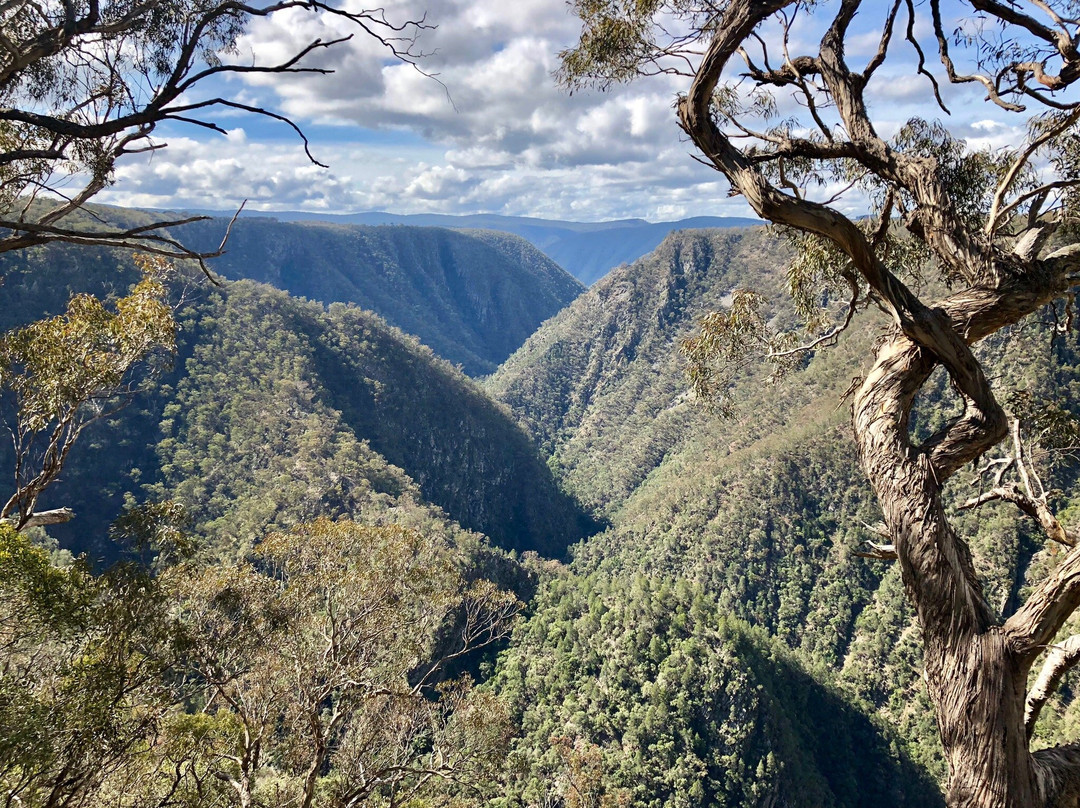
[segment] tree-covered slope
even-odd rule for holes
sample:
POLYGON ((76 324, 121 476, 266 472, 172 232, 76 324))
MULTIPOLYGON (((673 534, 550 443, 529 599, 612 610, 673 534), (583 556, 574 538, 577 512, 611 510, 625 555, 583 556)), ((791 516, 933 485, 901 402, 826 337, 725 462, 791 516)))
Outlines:
POLYGON ((511 649, 504 654, 494 686, 513 706, 522 731, 509 803, 540 806, 578 792, 594 796, 583 805, 682 806, 930 806, 942 804, 930 777, 896 748, 895 739, 834 687, 811 674, 781 643, 735 617, 699 582, 644 570, 628 575, 568 572, 548 582, 534 602, 535 614, 515 635, 511 649))
POLYGON ((571 488, 590 506, 604 511, 622 501, 662 459, 672 446, 684 438, 689 419, 697 419, 699 410, 688 401, 678 344, 692 332, 700 316, 722 305, 733 290, 750 282, 761 266, 773 269, 766 279, 775 291, 783 280, 777 271, 788 252, 760 228, 680 232, 670 235, 655 252, 632 265, 617 268, 540 329, 485 383, 486 388, 515 411, 571 488))
POLYGON ((342 304, 324 308, 252 282, 236 282, 223 293, 213 292, 189 313, 185 333, 190 352, 163 421, 158 453, 162 471, 161 493, 200 503, 207 511, 199 518, 238 526, 244 502, 267 511, 251 515, 253 526, 274 520, 274 509, 291 510, 305 495, 321 508, 332 498, 344 498, 334 510, 345 510, 353 481, 344 469, 363 458, 341 460, 335 454, 342 444, 364 444, 360 454, 374 453, 408 474, 423 495, 463 525, 486 534, 503 547, 557 555, 587 531, 587 522, 570 499, 561 494, 524 433, 466 377, 375 315, 342 304))
MULTIPOLYGON (((543 322, 576 297, 585 287, 527 242, 511 234, 488 231, 454 231, 441 228, 387 227, 280 222, 272 219, 242 218, 234 224, 223 256, 213 261, 214 270, 229 278, 258 280, 297 295, 325 303, 352 303, 381 315, 390 323, 415 336, 441 356, 473 375, 489 374, 543 322)), ((225 232, 228 220, 216 219, 179 228, 176 235, 191 248, 208 251, 216 249, 225 232)))
MULTIPOLYGON (((855 454, 844 397, 881 328, 881 318, 861 317, 835 348, 819 351, 779 385, 769 385, 765 368, 747 368, 732 390, 733 416, 719 420, 688 395, 678 346, 706 310, 725 306, 734 287, 749 285, 774 295, 783 289, 783 246, 764 232, 676 234, 648 258, 613 273, 538 331, 487 383, 536 436, 565 487, 611 521, 611 527, 576 549, 570 577, 543 591, 538 611, 503 660, 510 693, 518 694, 526 732, 520 753, 530 760, 531 789, 546 777, 545 733, 581 724, 569 707, 588 697, 597 711, 579 737, 600 747, 609 787, 632 786, 620 757, 628 742, 627 705, 644 700, 664 681, 669 704, 700 704, 701 681, 673 685, 664 668, 678 661, 678 650, 661 644, 650 667, 651 640, 642 635, 604 671, 568 668, 557 661, 579 640, 586 614, 603 614, 601 591, 615 587, 630 590, 644 575, 653 591, 687 584, 721 614, 787 648, 793 669, 807 671, 854 714, 872 717, 891 760, 888 777, 900 777, 909 760, 933 780, 945 773, 934 722, 921 681, 919 641, 895 566, 858 557, 880 516, 855 454), (607 680, 633 684, 635 694, 611 699, 607 680), (531 675, 531 690, 519 683, 531 675)), ((1039 323, 1025 323, 996 338, 1003 357, 992 369, 1001 389, 1025 389, 1041 401, 1075 402, 1076 337, 1068 333, 1051 342, 1051 330, 1039 323)), ((1016 573, 1032 555, 1051 557, 1038 531, 1010 505, 959 514, 958 525, 973 542, 993 603, 1015 600, 1031 582, 1016 573)), ((704 767, 693 733, 675 734, 665 744, 646 745, 638 768, 657 772, 655 804, 754 805, 760 797, 748 785, 735 798, 716 780, 701 795, 673 779, 683 759, 704 767)), ((784 805, 854 804, 880 786, 883 774, 844 769, 837 761, 810 763, 781 746, 771 747, 778 770, 810 766, 807 784, 852 776, 855 788, 785 793, 784 805)), ((957 410, 945 378, 937 378, 919 404, 913 430, 926 435, 957 410)), ((1079 708, 1067 689, 1044 732, 1076 723, 1079 708)), ((1061 489, 1057 505, 1067 508, 1080 498, 1067 468, 1047 473, 1061 489)), ((950 489, 952 509, 980 488, 975 474, 963 474, 950 489)), ((727 686, 732 703, 751 703, 761 684, 739 681, 727 686)), ((853 729, 835 727, 810 743, 848 745, 853 729)), ((734 756, 745 772, 760 758, 748 739, 734 756)), ((712 732, 729 720, 726 705, 698 732, 712 732)), ((902 804, 912 793, 884 798, 881 804, 902 804)), ((782 775, 764 778, 784 792, 782 775)), ((643 595, 644 608, 666 610, 643 595)), ((734 667, 756 670, 749 658, 734 667)))
MULTIPOLYGON (((126 497, 174 498, 185 504, 198 530, 224 546, 243 547, 266 530, 321 515, 343 515, 405 498, 435 505, 466 528, 484 533, 503 547, 555 555, 593 529, 576 505, 558 490, 533 445, 508 414, 451 365, 374 314, 338 303, 329 309, 247 280, 212 289, 199 277, 185 276, 175 282, 181 328, 175 366, 116 416, 93 425, 74 450, 61 482, 45 498, 40 507, 71 506, 79 516, 73 523, 52 529, 67 545, 107 559, 116 552, 105 539, 107 526, 119 513, 126 497)), ((121 292, 136 277, 128 256, 107 251, 56 248, 34 251, 6 267, 5 288, 10 324, 61 309, 72 291, 121 292)))

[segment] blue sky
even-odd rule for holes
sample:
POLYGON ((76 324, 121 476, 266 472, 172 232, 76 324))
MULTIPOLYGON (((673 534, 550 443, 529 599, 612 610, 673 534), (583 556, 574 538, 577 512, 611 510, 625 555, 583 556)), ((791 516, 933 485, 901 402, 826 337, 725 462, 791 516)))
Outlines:
MULTIPOLYGON (((425 14, 437 28, 422 35, 423 69, 439 76, 436 82, 405 64, 390 61, 377 42, 362 37, 317 57, 317 64, 335 68, 330 76, 232 78, 209 91, 283 110, 303 127, 325 169, 309 164, 295 135, 284 125, 242 114, 221 115, 217 121, 230 130, 227 137, 191 128, 162 129, 157 135, 169 148, 120 164, 115 185, 98 198, 104 202, 152 207, 233 208, 246 198, 253 209, 338 212, 384 210, 400 213, 495 213, 590 221, 634 217, 655 221, 702 215, 751 215, 743 201, 730 198, 724 179, 692 158, 693 149, 676 125, 672 103, 687 79, 657 76, 603 92, 579 91, 570 96, 553 82, 558 51, 574 43, 580 26, 563 0, 394 0, 386 4, 388 18, 398 19, 425 14)), ((911 116, 941 117, 931 102, 929 83, 914 76, 911 47, 899 47, 871 89, 878 130, 888 136, 911 116)), ((335 21, 298 12, 256 22, 240 43, 239 59, 278 60, 318 37, 327 38, 343 27, 335 21)), ((944 88, 953 114, 949 125, 975 145, 1019 143, 1024 121, 1010 120, 972 87, 944 88)), ((862 15, 863 34, 848 51, 853 63, 863 49, 876 47, 878 20, 862 15)), ((789 99, 779 98, 780 105, 795 110, 789 99)), ((845 203, 857 213, 860 199, 845 203)))

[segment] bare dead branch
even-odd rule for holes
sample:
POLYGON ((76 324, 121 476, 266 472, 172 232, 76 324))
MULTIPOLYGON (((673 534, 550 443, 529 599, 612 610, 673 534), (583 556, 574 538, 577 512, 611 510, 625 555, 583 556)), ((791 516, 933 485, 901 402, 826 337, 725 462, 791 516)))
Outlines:
POLYGON ((908 13, 908 20, 905 35, 906 40, 912 45, 917 55, 917 73, 928 78, 932 87, 937 105, 946 115, 951 114, 942 99, 940 87, 936 78, 926 67, 926 58, 922 47, 915 34, 914 28, 916 16, 913 0, 905 0, 908 13))
MULTIPOLYGON (((71 508, 66 507, 62 508, 30 513, 25 519, 19 527, 19 530, 34 527, 51 525, 65 523, 74 518, 75 514, 71 508)), ((21 521, 19 520, 14 520, 9 517, 7 521, 21 521)))
POLYGON ((1060 544, 1070 547, 1077 546, 1077 536, 1066 531, 1046 506, 1043 500, 1033 498, 1023 492, 1016 485, 1005 487, 999 486, 967 500, 959 506, 961 510, 975 509, 991 501, 1005 501, 1016 505, 1019 509, 1038 523, 1048 538, 1060 544))
POLYGON ((1007 5, 993 0, 970 0, 973 7, 979 10, 987 12, 1004 21, 1021 27, 1036 37, 1050 43, 1059 43, 1059 34, 1028 15, 1019 11, 1016 5, 1011 4, 1007 5))
MULTIPOLYGON (((236 109, 276 120, 286 124, 301 138, 305 153, 311 163, 322 168, 328 168, 329 166, 315 159, 310 150, 310 142, 300 127, 288 117, 263 108, 242 103, 219 97, 180 107, 174 107, 163 116, 167 119, 180 119, 178 113, 184 113, 219 106, 236 109)), ((204 124, 213 127, 217 126, 213 124, 204 124)), ((188 122, 192 122, 190 118, 185 118, 188 122)), ((225 132, 221 128, 217 131, 225 132)))
POLYGON ((1052 646, 1034 685, 1030 689, 1027 695, 1024 720, 1027 737, 1031 739, 1036 724, 1043 707, 1056 690, 1065 674, 1080 661, 1080 635, 1072 635, 1062 642, 1052 646))
POLYGON ((979 74, 962 75, 957 73, 949 51, 948 40, 944 31, 940 8, 940 0, 931 0, 931 5, 934 29, 938 44, 940 59, 946 70, 950 82, 954 84, 979 83, 986 89, 988 99, 1004 109, 1015 112, 1019 112, 1025 110, 1023 106, 1004 100, 999 93, 994 83, 989 77, 979 74))
MULTIPOLYGON (((65 3, 57 9, 38 8, 28 0, 11 0, 5 13, 30 12, 23 29, 8 26, 0 34, 0 87, 6 89, 0 119, 11 124, 10 131, 25 139, 0 152, 0 166, 10 167, 1 184, 10 200, 22 183, 31 199, 42 191, 58 191, 52 172, 56 166, 67 166, 92 143, 97 151, 85 166, 75 164, 88 176, 83 190, 42 214, 6 215, 6 219, 18 218, 21 224, 52 225, 87 202, 110 181, 114 163, 124 155, 162 148, 163 144, 146 144, 156 124, 168 119, 219 132, 226 131, 213 117, 216 110, 238 110, 284 122, 301 138, 307 158, 317 165, 306 136, 295 122, 277 111, 224 98, 190 101, 193 90, 213 78, 231 74, 326 74, 331 69, 302 63, 314 52, 336 47, 360 33, 382 42, 392 58, 414 65, 419 54, 415 47, 420 32, 433 28, 424 17, 391 21, 382 8, 353 10, 318 0, 287 0, 255 5, 229 0, 206 3, 175 33, 163 67, 137 41, 163 0, 137 0, 112 14, 101 14, 96 0, 76 11, 76 3, 65 3), (316 39, 301 46, 287 58, 271 64, 222 63, 203 54, 229 46, 213 39, 223 24, 241 29, 243 20, 266 18, 291 9, 346 20, 356 31, 330 39, 316 39), (32 67, 55 57, 63 57, 56 94, 43 97, 22 90, 18 82, 32 67)), ((0 252, 69 237, 71 228, 30 232, 24 225, 0 241, 0 252)), ((145 239, 127 246, 203 260, 164 237, 149 245, 145 239)), ((81 233, 80 243, 126 244, 121 236, 81 233)))
POLYGON ((884 63, 893 32, 894 24, 902 0, 895 0, 887 16, 879 43, 878 49, 863 72, 864 79, 868 81, 875 71, 884 63))
POLYGON ((870 549, 866 551, 857 551, 853 554, 857 557, 874 560, 891 561, 896 561, 899 557, 893 544, 879 544, 868 540, 865 543, 870 549))
POLYGON ((1080 118, 1080 108, 1065 117, 1055 126, 1045 131, 1039 136, 1031 140, 1021 153, 1017 157, 999 183, 995 191, 985 227, 985 232, 992 237, 1000 223, 1000 219, 1024 201, 1049 192, 1050 186, 1043 186, 1017 200, 1003 208, 1004 199, 1019 175, 1038 149, 1060 135, 1074 125, 1080 118))

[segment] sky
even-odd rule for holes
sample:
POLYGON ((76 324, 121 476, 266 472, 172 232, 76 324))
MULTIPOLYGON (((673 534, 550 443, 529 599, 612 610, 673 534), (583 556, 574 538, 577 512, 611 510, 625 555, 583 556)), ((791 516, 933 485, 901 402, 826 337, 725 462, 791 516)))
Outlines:
MULTIPOLYGON (((280 123, 236 112, 225 112, 214 119, 229 131, 225 136, 192 127, 170 127, 156 133, 168 147, 145 156, 128 157, 117 167, 116 182, 98 201, 141 207, 235 209, 245 199, 249 209, 342 212, 381 210, 397 213, 500 214, 586 221, 637 218, 660 222, 694 216, 752 216, 744 201, 731 197, 722 175, 694 160, 694 148, 677 126, 673 103, 688 84, 686 77, 654 76, 608 89, 567 92, 554 81, 559 51, 575 44, 581 26, 564 0, 392 0, 384 5, 391 20, 425 17, 435 28, 422 32, 416 46, 426 54, 417 62, 424 72, 391 58, 375 39, 359 34, 346 44, 315 54, 309 64, 335 70, 329 75, 231 77, 203 90, 275 109, 295 119, 308 136, 314 156, 329 168, 312 165, 293 131, 280 123)), ((873 111, 880 133, 890 136, 911 116, 943 116, 932 104, 929 82, 914 75, 912 48, 900 46, 872 85, 873 111)), ((351 30, 340 21, 292 10, 254 23, 239 42, 236 60, 282 60, 317 38, 327 39, 351 30)), ((1017 143, 1024 122, 1011 121, 973 89, 945 87, 950 126, 973 145, 1017 143)), ((847 53, 852 61, 876 47, 878 21, 867 18, 847 53)), ((781 110, 797 111, 789 98, 779 98, 781 110)), ((862 202, 855 198, 843 204, 856 214, 862 202)))

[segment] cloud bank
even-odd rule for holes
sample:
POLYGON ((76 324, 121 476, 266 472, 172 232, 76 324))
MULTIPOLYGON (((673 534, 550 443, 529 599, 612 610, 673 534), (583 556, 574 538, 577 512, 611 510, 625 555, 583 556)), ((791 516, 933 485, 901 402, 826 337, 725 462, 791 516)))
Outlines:
MULTIPOLYGON (((329 76, 256 76, 233 80, 221 91, 286 112, 311 134, 313 152, 329 169, 310 164, 300 144, 281 127, 248 117, 221 121, 236 126, 226 138, 188 131, 164 133, 169 146, 148 159, 133 159, 118 168, 117 183, 102 200, 153 207, 231 208, 246 199, 253 209, 348 211, 381 209, 397 212, 496 213, 592 220, 633 217, 655 220, 697 215, 750 215, 744 201, 728 197, 727 182, 692 158, 693 149, 676 125, 673 102, 687 80, 660 76, 606 91, 567 92, 553 79, 560 50, 575 43, 579 25, 562 0, 443 0, 435 6, 416 0, 395 0, 386 5, 387 19, 426 19, 438 27, 424 32, 415 46, 425 54, 418 62, 422 70, 395 60, 376 39, 360 37, 332 50, 316 52, 309 65, 334 69, 329 76)), ((239 43, 240 60, 281 61, 315 39, 330 40, 350 32, 338 19, 290 12, 255 22, 239 43)), ((892 74, 883 73, 881 98, 888 104, 881 128, 887 134, 915 114, 935 115, 926 105, 928 87, 899 59, 892 74)), ((983 109, 961 109, 960 123, 969 120, 972 137, 1007 142, 1008 133, 983 109)), ((876 36, 866 35, 866 48, 876 47, 876 36)))

